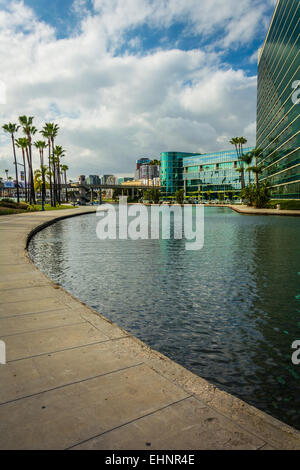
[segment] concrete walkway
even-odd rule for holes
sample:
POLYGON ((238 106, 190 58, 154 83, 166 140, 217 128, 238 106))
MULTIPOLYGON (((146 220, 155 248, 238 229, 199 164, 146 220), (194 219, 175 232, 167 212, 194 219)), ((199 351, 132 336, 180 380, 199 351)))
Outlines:
POLYGON ((224 392, 148 347, 125 331, 112 324, 53 283, 31 263, 24 249, 28 234, 38 226, 61 217, 72 216, 96 210, 91 207, 50 212, 0 216, 0 337, 7 345, 7 364, 0 366, 0 449, 7 449, 173 449, 300 449, 300 433, 286 425, 224 392))
POLYGON ((300 216, 300 210, 288 210, 266 209, 260 209, 252 207, 250 207, 246 205, 241 205, 221 204, 209 204, 204 206, 209 207, 228 207, 237 212, 247 215, 267 215, 290 216, 300 216))

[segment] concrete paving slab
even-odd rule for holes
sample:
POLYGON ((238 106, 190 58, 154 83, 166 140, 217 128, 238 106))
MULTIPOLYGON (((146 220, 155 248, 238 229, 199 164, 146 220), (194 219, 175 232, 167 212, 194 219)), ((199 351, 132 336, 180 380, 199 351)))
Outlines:
POLYGON ((55 310, 46 314, 39 314, 35 313, 19 317, 7 318, 0 318, 0 335, 2 339, 10 335, 25 333, 35 331, 39 331, 50 328, 59 327, 76 323, 87 323, 80 314, 80 312, 69 309, 63 309, 61 310, 55 310))
POLYGON ((6 349, 7 361, 11 361, 28 357, 36 356, 42 354, 48 354, 56 351, 60 351, 69 348, 90 344, 101 341, 107 341, 109 338, 87 322, 83 323, 61 327, 50 328, 46 330, 24 333, 3 338, 6 344, 6 349))
POLYGON ((107 374, 139 364, 137 358, 124 349, 124 344, 122 340, 76 347, 71 349, 8 363, 6 367, 0 368, 0 404, 53 389, 101 375, 107 374))
POLYGON ((126 425, 105 433, 93 439, 74 447, 75 450, 148 450, 225 450, 229 449, 236 450, 255 450, 266 444, 260 439, 234 424, 230 420, 192 397, 174 404, 126 425))
POLYGON ((0 449, 63 449, 68 448, 116 427, 125 424, 155 411, 161 408, 188 397, 187 393, 173 385, 146 366, 141 365, 118 372, 70 385, 0 406, 0 449))
POLYGON ((29 263, 31 262, 23 262, 23 263, 15 265, 10 264, 4 267, 0 268, 0 273, 1 279, 5 279, 10 280, 10 276, 18 275, 26 275, 26 273, 38 273, 38 270, 29 263))
POLYGON ((13 301, 8 303, 0 303, 0 318, 12 317, 20 315, 33 314, 31 313, 43 312, 47 313, 48 312, 59 309, 70 308, 69 305, 65 305, 62 300, 53 296, 51 297, 47 297, 35 299, 13 301))
POLYGON ((54 296, 64 298, 61 291, 59 293, 57 288, 57 294, 54 290, 53 286, 49 284, 48 286, 32 287, 11 289, 4 290, 0 291, 0 304, 6 303, 15 302, 19 300, 21 301, 33 299, 42 299, 48 297, 54 296))
POLYGON ((24 278, 15 278, 14 280, 10 279, 11 280, 2 281, 0 278, 0 299, 2 296, 2 294, 4 290, 12 290, 14 291, 15 289, 33 287, 38 287, 43 286, 48 284, 47 280, 40 275, 40 276, 34 275, 36 276, 28 276, 24 278))
POLYGON ((8 272, 4 269, 0 270, 0 282, 20 281, 28 279, 41 279, 41 274, 42 273, 37 270, 33 270, 31 266, 29 264, 27 265, 20 265, 20 267, 23 267, 23 270, 17 270, 14 272, 8 272))

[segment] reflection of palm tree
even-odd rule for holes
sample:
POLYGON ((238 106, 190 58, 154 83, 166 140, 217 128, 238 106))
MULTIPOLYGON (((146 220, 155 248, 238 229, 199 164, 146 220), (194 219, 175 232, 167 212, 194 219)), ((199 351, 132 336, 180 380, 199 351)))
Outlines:
POLYGON ((15 144, 15 132, 16 134, 19 128, 20 127, 16 124, 12 123, 7 123, 9 124, 5 124, 2 126, 3 130, 11 135, 12 144, 13 148, 14 161, 15 167, 16 180, 17 192, 17 202, 21 201, 20 200, 19 195, 19 190, 18 173, 18 169, 16 157, 15 144))

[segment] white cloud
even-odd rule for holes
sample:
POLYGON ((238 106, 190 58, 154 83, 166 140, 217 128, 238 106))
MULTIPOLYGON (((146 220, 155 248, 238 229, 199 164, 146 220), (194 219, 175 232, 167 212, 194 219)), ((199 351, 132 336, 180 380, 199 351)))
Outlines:
MULTIPOLYGON (((155 50, 143 56, 139 53, 118 55, 116 51, 126 39, 125 31, 146 23, 153 27, 170 24, 178 18, 185 18, 190 28, 208 35, 224 25, 223 43, 228 45, 251 40, 265 11, 265 2, 249 0, 170 1, 154 0, 94 0, 94 14, 88 14, 84 0, 76 0, 74 7, 78 14, 82 13, 81 31, 68 38, 56 40, 54 29, 37 19, 32 10, 19 1, 14 1, 1 10, 4 3, 0 0, 0 78, 7 86, 7 103, 0 106, 0 122, 16 121, 19 114, 36 115, 35 125, 39 127, 47 120, 55 120, 60 126, 59 141, 67 150, 67 159, 71 176, 104 172, 127 173, 134 169, 134 160, 140 156, 158 157, 160 152, 166 150, 211 151, 228 147, 227 141, 234 135, 240 135, 247 132, 252 145, 255 137, 256 77, 247 77, 243 71, 231 69, 221 64, 221 56, 213 51, 201 50, 185 51, 174 48, 155 50)), ((10 141, 2 135, 0 142, 0 175, 11 158, 10 141)), ((139 38, 135 34, 129 46, 139 48, 139 38)))

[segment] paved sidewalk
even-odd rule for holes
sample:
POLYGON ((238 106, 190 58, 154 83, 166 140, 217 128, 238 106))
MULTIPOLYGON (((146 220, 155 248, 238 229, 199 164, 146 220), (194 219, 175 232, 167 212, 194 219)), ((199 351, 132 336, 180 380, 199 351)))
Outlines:
POLYGON ((0 337, 7 345, 7 365, 0 365, 0 449, 170 449, 300 449, 300 433, 286 425, 217 388, 150 348, 128 333, 105 319, 53 283, 32 264, 24 250, 28 234, 42 224, 51 222, 55 219, 95 211, 92 207, 60 211, 0 216, 0 337))

